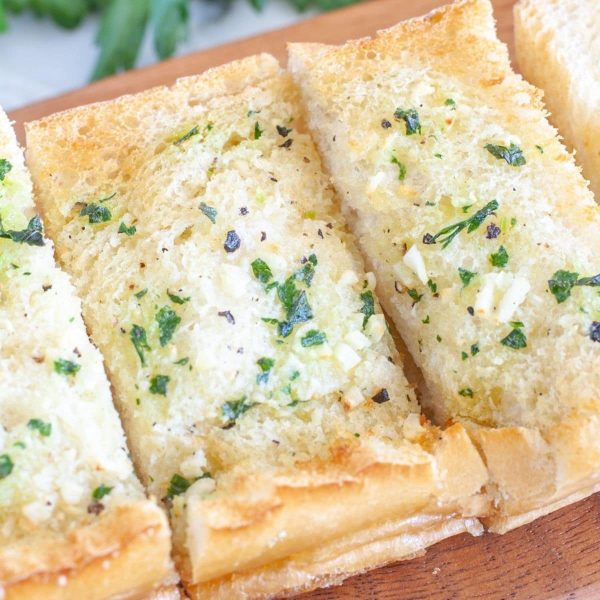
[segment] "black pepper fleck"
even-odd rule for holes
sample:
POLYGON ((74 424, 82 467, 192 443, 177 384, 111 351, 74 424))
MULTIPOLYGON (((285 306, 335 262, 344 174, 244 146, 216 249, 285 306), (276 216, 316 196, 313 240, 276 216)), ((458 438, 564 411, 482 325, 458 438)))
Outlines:
POLYGON ((278 133, 283 137, 287 137, 287 135, 293 130, 291 129, 281 125, 277 125, 276 128, 278 133))
POLYGON ((237 233, 233 230, 228 231, 224 245, 224 249, 229 253, 235 252, 240 247, 241 241, 237 233))
POLYGON ((426 233, 423 237, 423 239, 422 240, 424 244, 431 244, 435 243, 434 241, 434 237, 432 234, 428 233, 426 233))
POLYGON ((467 312, 472 316, 474 316, 474 308, 472 306, 468 306, 467 308, 467 312))
POLYGON ((387 390, 388 389, 382 388, 379 392, 372 397, 372 400, 377 403, 380 404, 384 403, 390 400, 389 394, 387 390))
POLYGON ((385 129, 387 129, 391 127, 392 126, 391 122, 386 119, 383 119, 381 122, 381 126, 385 129))
POLYGON ((500 227, 495 224, 496 223, 492 223, 487 226, 487 230, 486 237, 488 239, 495 239, 500 235, 501 231, 500 227))
POLYGON ((324 239, 324 237, 323 233, 321 229, 318 229, 318 236, 322 239, 324 239))
POLYGON ((593 321, 590 327, 590 337, 592 341, 596 342, 600 342, 600 322, 596 321, 593 321))
POLYGON ((262 231, 261 230, 261 234, 260 241, 262 242, 266 240, 267 238, 266 232, 262 231))
POLYGON ((292 138, 288 138, 285 142, 279 145, 279 147, 289 150, 293 142, 293 140, 292 138))
POLYGON ((218 316, 225 317, 228 323, 235 325, 235 319, 231 312, 227 310, 226 311, 222 311, 218 312, 218 316))
POLYGON ((240 211, 240 215, 244 216, 248 214, 248 210, 247 207, 243 206, 245 207, 241 207, 239 213, 240 211))
POLYGON ((90 514, 99 515, 105 508, 104 504, 103 504, 99 502, 92 502, 94 503, 90 503, 87 507, 87 512, 90 514))

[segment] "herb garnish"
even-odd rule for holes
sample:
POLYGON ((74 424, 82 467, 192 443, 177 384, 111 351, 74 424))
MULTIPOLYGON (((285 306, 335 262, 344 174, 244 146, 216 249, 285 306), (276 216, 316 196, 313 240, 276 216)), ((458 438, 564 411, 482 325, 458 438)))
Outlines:
POLYGON ((596 287, 600 286, 600 273, 591 277, 585 277, 580 279, 578 272, 571 272, 564 270, 559 270, 554 273, 552 277, 548 282, 549 289, 554 296, 559 304, 565 301, 570 297, 572 288, 576 286, 583 286, 596 287))
POLYGON ((241 241, 238 235, 235 230, 231 230, 227 232, 226 239, 224 243, 224 248, 227 253, 232 253, 236 251, 240 247, 241 241))
POLYGON ((144 350, 151 351, 151 348, 148 344, 147 339, 146 332, 144 328, 138 325, 134 324, 130 332, 130 338, 139 357, 141 362, 142 367, 146 365, 144 353, 144 350))
POLYGON ((4 181, 4 180, 6 176, 12 169, 12 164, 6 159, 2 158, 1 160, 0 158, 0 181, 4 181))
POLYGON ((189 362, 189 357, 184 357, 174 362, 173 364, 178 365, 182 365, 180 366, 187 365, 189 362))
POLYGON ((366 290, 360 294, 360 299, 363 304, 359 311, 364 315, 362 328, 363 327, 364 330, 368 322, 369 318, 375 314, 375 308, 373 292, 370 290, 366 290))
POLYGON ((256 376, 256 380, 257 384, 265 383, 265 385, 268 381, 271 370, 275 363, 274 359, 265 357, 261 357, 257 362, 257 363, 261 370, 261 373, 256 376))
POLYGON ((20 231, 8 230, 4 229, 1 219, 0 220, 0 238, 9 239, 16 243, 24 243, 33 246, 44 246, 45 244, 43 237, 43 230, 40 218, 36 214, 29 222, 26 229, 20 231))
POLYGON ((170 377, 165 375, 157 375, 150 379, 150 384, 149 391, 153 394, 166 396, 167 390, 167 385, 170 381, 170 377))
POLYGON ((218 212, 214 207, 208 205, 204 202, 201 202, 199 206, 202 213, 214 224, 216 223, 216 219, 218 212))
POLYGON ((191 296, 185 297, 181 297, 177 295, 170 293, 167 289, 167 294, 171 301, 177 304, 181 305, 186 303, 190 301, 191 300, 191 296))
MULTIPOLYGON (((525 333, 521 329, 522 324, 518 324, 521 326, 513 328, 511 332, 499 342, 504 345, 513 349, 521 349, 527 347, 527 339, 525 333)), ((513 326, 517 324, 517 323, 513 323, 513 326)))
POLYGON ((149 289, 145 288, 135 293, 134 294, 135 297, 139 299, 143 298, 147 293, 149 289))
POLYGON ((496 253, 492 253, 489 257, 489 260, 492 266, 502 268, 506 266, 509 260, 509 256, 504 246, 501 245, 496 253))
POLYGON ((172 499, 175 496, 183 494, 193 483, 182 476, 176 473, 171 478, 167 492, 167 497, 172 499))
POLYGON ((383 388, 381 390, 374 395, 371 399, 376 403, 381 404, 386 402, 390 400, 390 397, 388 392, 387 389, 383 388))
POLYGON ((254 139, 257 140, 262 136, 263 130, 260 126, 258 122, 259 121, 255 122, 253 136, 254 134, 254 139))
POLYGON ((406 135, 412 135, 416 133, 421 134, 421 126, 417 110, 413 108, 405 110, 403 109, 397 108, 394 113, 394 118, 397 120, 404 120, 406 127, 406 135))
POLYGON ((413 306, 419 302, 422 298, 424 294, 419 294, 416 289, 412 288, 407 290, 407 292, 410 297, 413 301, 413 306))
POLYGON ((59 374, 70 376, 75 375, 81 368, 81 366, 74 362, 62 358, 54 361, 54 371, 59 374))
POLYGON ((257 258, 251 263, 251 267, 255 278, 262 283, 266 284, 271 280, 272 276, 272 272, 269 266, 263 259, 257 258))
POLYGON ((522 151, 518 146, 511 142, 510 146, 508 148, 502 145, 487 144, 483 147, 496 158, 505 160, 509 165, 517 167, 525 165, 526 161, 522 151))
POLYGON ((111 220, 112 216, 111 212, 108 208, 97 203, 91 203, 85 205, 80 211, 79 216, 87 216, 90 224, 96 224, 106 222, 111 220))
POLYGON ((48 422, 45 422, 39 419, 30 419, 27 425, 29 429, 33 430, 37 430, 41 436, 46 437, 51 435, 52 428, 52 424, 48 422))
POLYGON ((436 283, 431 279, 430 278, 427 282, 427 285, 434 296, 435 294, 436 296, 438 287, 437 288, 437 283, 436 283))
POLYGON ((401 182, 405 179, 407 172, 406 166, 401 162, 398 159, 394 154, 392 154, 390 160, 391 163, 397 165, 398 167, 398 178, 401 182))
POLYGON ((473 343, 475 344, 472 344, 470 349, 471 355, 472 356, 474 356, 478 354, 480 350, 479 347, 478 343, 473 343))
POLYGON ((107 486, 103 483, 96 487, 92 493, 92 497, 96 500, 100 500, 110 493, 112 491, 113 487, 107 486))
POLYGON ((447 226, 440 230, 437 234, 433 235, 426 233, 423 239, 423 244, 436 244, 439 240, 442 244, 442 248, 446 248, 460 232, 464 229, 469 233, 473 232, 482 224, 485 219, 496 211, 499 205, 496 200, 492 200, 468 219, 447 226))
POLYGON ((0 457, 0 479, 3 479, 10 475, 13 469, 14 464, 11 458, 8 454, 2 454, 0 457))
POLYGON ((177 146, 183 143, 188 140, 194 136, 199 134, 200 131, 198 125, 196 125, 180 138, 173 142, 173 145, 177 146))
POLYGON ((310 347, 314 346, 321 345, 327 341, 326 333, 315 329, 311 329, 301 339, 301 343, 302 347, 310 347))
POLYGON ((445 100, 444 104, 447 106, 450 106, 454 111, 456 108, 456 104, 455 100, 449 98, 445 100))
POLYGON ((156 314, 155 319, 158 325, 160 334, 159 339, 160 345, 164 347, 171 339, 176 328, 181 321, 181 317, 179 317, 175 311, 168 306, 163 306, 156 314))
POLYGON ((476 272, 472 272, 465 269, 459 267, 458 270, 460 279, 463 285, 463 288, 466 288, 474 277, 476 277, 477 273, 476 272))
POLYGON ((237 400, 225 402, 222 408, 222 414, 227 420, 228 424, 233 425, 235 421, 251 408, 257 404, 255 403, 246 403, 247 398, 244 396, 237 400))
POLYGON ((458 394, 464 397, 468 397, 473 398, 474 394, 473 390, 472 389, 467 387, 468 388, 462 388, 462 389, 458 391, 458 394))
POLYGON ((127 235, 128 236, 133 236, 137 231, 136 225, 132 225, 128 227, 124 222, 121 222, 119 226, 118 231, 119 234, 123 233, 127 235))

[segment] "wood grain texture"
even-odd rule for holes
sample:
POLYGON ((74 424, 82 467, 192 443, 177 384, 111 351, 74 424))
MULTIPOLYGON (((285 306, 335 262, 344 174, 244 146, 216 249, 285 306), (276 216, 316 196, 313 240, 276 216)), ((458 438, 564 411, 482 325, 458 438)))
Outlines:
MULTIPOLYGON (((301 596, 303 600, 600 600, 600 495, 595 495, 502 536, 487 534, 478 538, 463 535, 445 541, 433 547, 422 557, 388 566, 347 580, 342 586, 317 591, 301 596)), ((370 35, 403 19, 422 14, 442 4, 446 0, 374 0, 344 10, 331 13, 286 28, 107 79, 84 88, 11 112, 20 137, 24 122, 75 106, 139 91, 153 86, 172 83, 178 77, 198 73, 208 68, 251 54, 264 51, 272 53, 285 63, 285 44, 289 41, 315 41, 339 43, 349 39, 370 35)), ((512 0, 493 0, 500 38, 512 48, 512 0)))

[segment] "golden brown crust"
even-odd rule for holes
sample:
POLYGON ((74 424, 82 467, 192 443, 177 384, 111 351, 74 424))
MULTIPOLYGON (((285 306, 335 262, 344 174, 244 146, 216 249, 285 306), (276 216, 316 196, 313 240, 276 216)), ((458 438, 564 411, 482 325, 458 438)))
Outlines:
POLYGON ((154 593, 156 584, 163 586, 159 598, 175 598, 172 585, 176 582, 169 559, 170 537, 165 515, 153 502, 146 501, 117 507, 91 525, 73 530, 65 537, 48 538, 33 543, 30 538, 0 549, 0 587, 6 600, 61 600, 76 599, 103 600, 115 598, 142 599, 154 593))

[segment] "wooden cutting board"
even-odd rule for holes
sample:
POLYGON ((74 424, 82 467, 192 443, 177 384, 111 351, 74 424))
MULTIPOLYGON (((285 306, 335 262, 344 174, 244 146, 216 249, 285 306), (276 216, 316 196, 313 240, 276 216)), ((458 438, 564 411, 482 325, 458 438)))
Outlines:
MULTIPOLYGON (((463 535, 447 540, 429 549, 425 556, 388 566, 348 580, 340 587, 321 590, 304 595, 303 600, 344 600, 348 599, 383 600, 519 600, 600 599, 600 496, 596 495, 502 536, 486 534, 479 538, 463 535)), ((263 51, 270 52, 285 63, 285 44, 289 41, 317 41, 335 43, 369 35, 400 20, 422 14, 442 4, 444 0, 374 0, 359 5, 302 22, 293 26, 107 79, 61 96, 13 111, 10 116, 15 120, 19 137, 23 140, 22 123, 71 107, 142 90, 153 86, 172 83, 178 77, 193 74, 240 57, 263 51)), ((512 0, 494 0, 500 37, 512 48, 512 0)))

